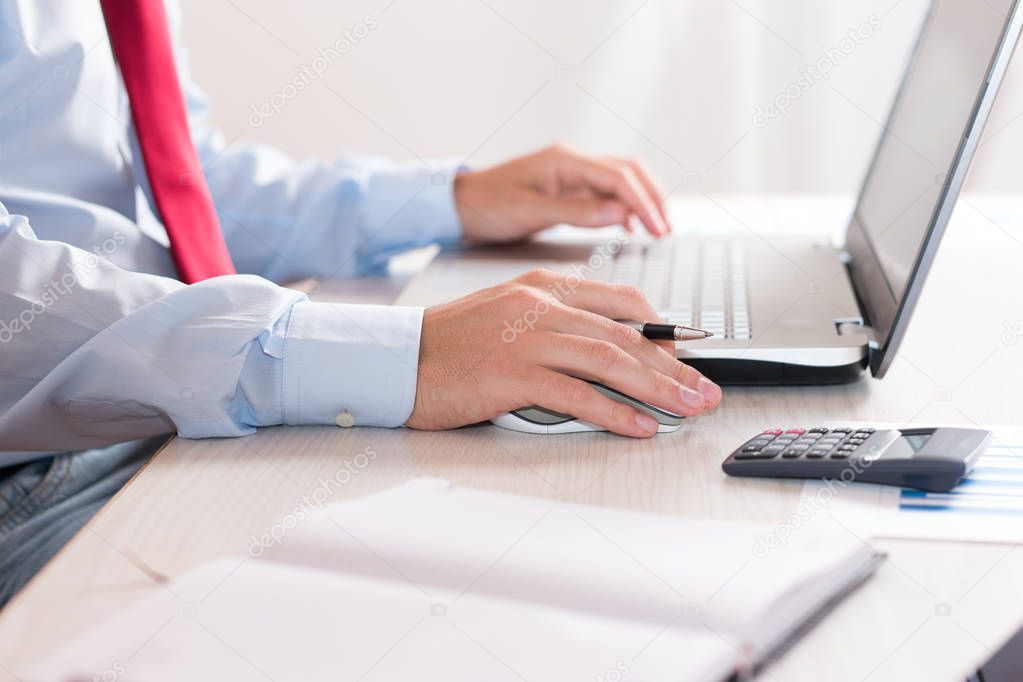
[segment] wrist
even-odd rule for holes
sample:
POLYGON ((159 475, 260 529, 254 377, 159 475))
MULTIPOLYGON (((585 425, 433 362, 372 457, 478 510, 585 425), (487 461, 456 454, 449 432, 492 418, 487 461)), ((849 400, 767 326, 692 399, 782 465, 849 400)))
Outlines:
POLYGON ((473 243, 489 241, 485 229, 486 221, 483 216, 484 202, 479 191, 482 171, 461 170, 456 174, 453 183, 454 202, 461 225, 463 241, 473 243))

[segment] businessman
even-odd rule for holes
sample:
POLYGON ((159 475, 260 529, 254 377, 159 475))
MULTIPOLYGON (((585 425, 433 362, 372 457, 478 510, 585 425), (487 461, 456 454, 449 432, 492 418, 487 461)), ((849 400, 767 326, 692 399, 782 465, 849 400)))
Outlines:
POLYGON ((589 157, 558 146, 488 169, 469 170, 443 162, 402 164, 352 157, 329 163, 295 164, 273 148, 226 143, 208 121, 207 101, 191 81, 177 33, 177 7, 159 0, 14 0, 0 6, 0 605, 61 547, 171 433, 190 438, 245 436, 261 425, 320 424, 443 429, 475 422, 532 403, 575 414, 625 436, 650 437, 658 428, 651 418, 594 392, 582 379, 598 380, 677 413, 695 415, 719 404, 721 390, 665 350, 612 319, 650 319, 656 314, 637 291, 595 282, 576 282, 542 270, 431 310, 318 303, 277 283, 308 276, 333 277, 380 271, 395 252, 430 243, 516 241, 558 222, 589 226, 639 223, 656 236, 670 231, 661 194, 649 173, 636 161, 589 157), (506 324, 541 309, 545 313, 513 342, 501 337, 506 324))

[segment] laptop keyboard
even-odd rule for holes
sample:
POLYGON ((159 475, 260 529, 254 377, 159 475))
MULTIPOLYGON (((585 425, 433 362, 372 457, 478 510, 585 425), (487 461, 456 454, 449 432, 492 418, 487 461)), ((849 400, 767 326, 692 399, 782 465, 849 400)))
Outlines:
POLYGON ((741 243, 721 241, 688 242, 684 240, 643 245, 633 244, 625 245, 615 259, 610 279, 612 283, 632 285, 641 289, 666 322, 693 326, 713 332, 717 338, 748 340, 751 336, 745 255, 741 243))

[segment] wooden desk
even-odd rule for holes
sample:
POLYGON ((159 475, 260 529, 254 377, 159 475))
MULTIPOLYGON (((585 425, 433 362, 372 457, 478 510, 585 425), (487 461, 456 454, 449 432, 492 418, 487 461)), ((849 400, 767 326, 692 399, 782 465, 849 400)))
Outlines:
MULTIPOLYGON (((14 679, 36 657, 170 577, 214 557, 231 556, 245 562, 252 534, 261 534, 337 471, 341 462, 370 445, 378 457, 329 497, 333 501, 377 491, 416 476, 444 477, 468 486, 526 494, 556 501, 625 507, 669 514, 783 523, 801 490, 798 483, 729 479, 719 469, 723 456, 752 433, 770 425, 803 424, 836 419, 931 423, 1021 424, 1023 340, 1003 333, 1023 317, 1018 265, 1023 259, 1023 223, 1008 216, 1023 216, 1023 203, 971 197, 957 214, 903 349, 887 378, 834 387, 776 388, 730 388, 718 413, 693 421, 678 433, 640 443, 603 434, 538 437, 481 426, 443 433, 324 427, 270 428, 242 440, 172 441, 0 615, 0 680, 14 679), (970 339, 950 340, 943 332, 947 315, 966 322, 976 330, 970 339)), ((1013 545, 885 540, 876 544, 891 557, 865 586, 842 604, 761 677, 775 680, 961 680, 1023 624, 1023 551, 1013 545)), ((730 207, 735 216, 762 215, 781 223, 807 213, 803 203, 734 200, 730 207)), ((833 222, 847 204, 824 202, 817 212, 833 222)), ((358 286, 380 299, 398 291, 392 282, 378 289, 364 282, 358 286)), ((321 295, 344 298, 345 288, 336 282, 320 289, 321 295)))

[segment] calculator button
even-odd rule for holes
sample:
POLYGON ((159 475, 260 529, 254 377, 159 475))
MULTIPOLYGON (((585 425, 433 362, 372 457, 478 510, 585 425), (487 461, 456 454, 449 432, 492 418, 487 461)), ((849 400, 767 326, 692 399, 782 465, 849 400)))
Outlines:
POLYGON ((784 432, 780 429, 769 429, 762 432, 761 436, 777 436, 782 434, 784 432))
POLYGON ((856 430, 856 433, 860 433, 870 435, 868 434, 873 434, 876 430, 873 428, 861 428, 856 430))
POLYGON ((809 458, 821 458, 826 456, 830 453, 830 449, 826 448, 814 448, 807 452, 806 456, 809 458))
POLYGON ((762 455, 766 457, 771 457, 775 456, 779 454, 785 449, 784 446, 772 445, 764 448, 761 452, 762 455))
POLYGON ((856 446, 854 445, 845 444, 838 447, 837 450, 839 452, 845 452, 850 453, 856 450, 856 446))
POLYGON ((784 432, 787 434, 792 434, 801 435, 805 433, 807 431, 804 429, 788 429, 784 432))
POLYGON ((785 452, 781 457, 786 458, 792 459, 801 457, 805 451, 799 450, 794 450, 790 448, 790 449, 785 452))
POLYGON ((817 442, 815 439, 801 438, 794 441, 795 444, 806 445, 813 445, 817 442))
POLYGON ((810 445, 804 444, 795 443, 788 448, 787 452, 804 452, 810 449, 810 445))
POLYGON ((823 427, 815 427, 810 429, 809 429, 808 433, 822 434, 826 434, 829 430, 823 427))
POLYGON ((851 433, 853 429, 842 427, 836 428, 831 429, 831 432, 837 434, 841 434, 845 435, 851 433))
POLYGON ((742 452, 735 455, 734 459, 739 460, 764 459, 770 459, 776 456, 778 452, 767 452, 767 448, 758 452, 742 452))
POLYGON ((851 453, 846 451, 837 451, 830 454, 831 458, 838 459, 844 459, 849 457, 851 453))

